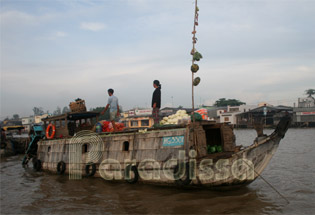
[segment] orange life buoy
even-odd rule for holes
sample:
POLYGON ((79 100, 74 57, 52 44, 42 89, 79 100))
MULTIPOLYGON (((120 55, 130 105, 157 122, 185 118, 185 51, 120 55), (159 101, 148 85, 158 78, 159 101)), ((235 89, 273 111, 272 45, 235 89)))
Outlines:
POLYGON ((52 139, 54 137, 56 130, 55 131, 55 126, 53 124, 49 124, 46 129, 46 135, 47 139, 52 139), (49 132, 52 127, 52 132, 50 136, 49 133, 49 132))

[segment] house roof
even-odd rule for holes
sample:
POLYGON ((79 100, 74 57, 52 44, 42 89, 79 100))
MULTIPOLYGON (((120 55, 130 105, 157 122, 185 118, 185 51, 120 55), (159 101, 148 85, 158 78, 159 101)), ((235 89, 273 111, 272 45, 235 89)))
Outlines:
POLYGON ((293 108, 292 107, 284 106, 260 106, 262 107, 255 108, 249 111, 245 112, 238 113, 237 115, 242 115, 250 113, 262 114, 264 112, 264 108, 268 109, 267 110, 267 112, 272 112, 276 113, 278 112, 285 111, 292 112, 293 110, 293 108))
POLYGON ((165 107, 161 109, 160 108, 160 112, 163 112, 169 110, 175 111, 182 110, 186 110, 186 112, 192 112, 192 108, 177 108, 169 107, 165 107))
POLYGON ((7 120, 3 121, 1 125, 4 126, 9 126, 22 125, 22 121, 20 120, 7 120))
POLYGON ((15 126, 3 126, 2 129, 6 131, 11 130, 17 130, 15 129, 20 130, 26 128, 23 126, 17 125, 15 126))
POLYGON ((282 106, 264 106, 260 107, 253 109, 247 112, 264 112, 264 108, 268 109, 267 110, 267 111, 271 111, 272 113, 272 111, 276 112, 285 111, 292 111, 293 109, 292 107, 282 106))

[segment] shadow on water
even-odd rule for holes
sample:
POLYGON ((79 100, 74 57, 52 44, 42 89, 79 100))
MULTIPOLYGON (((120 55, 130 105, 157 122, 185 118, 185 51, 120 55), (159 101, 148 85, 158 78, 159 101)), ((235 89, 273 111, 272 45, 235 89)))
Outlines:
POLYGON ((255 190, 248 187, 244 187, 237 190, 225 191, 216 191, 196 189, 183 189, 146 185, 108 182, 100 178, 84 178, 80 180, 71 180, 66 176, 61 176, 52 174, 45 172, 34 172, 32 168, 23 169, 20 164, 21 157, 16 157, 1 162, 1 213, 46 214, 126 214, 190 214, 203 214, 207 213, 216 214, 256 214, 267 213, 271 211, 275 212, 279 206, 273 203, 265 196, 255 190))
MULTIPOLYGON (((134 214, 203 214, 207 213, 218 214, 258 214, 265 213, 269 210, 273 211, 277 210, 277 206, 263 196, 258 194, 255 190, 245 187, 237 190, 227 191, 217 191, 194 189, 183 189, 145 185, 138 184, 134 185, 123 183, 119 183, 109 182, 99 178, 84 178, 81 180, 69 180, 67 176, 60 176, 47 173, 38 173, 33 176, 32 170, 26 170, 22 177, 26 180, 34 180, 38 188, 29 192, 29 198, 35 200, 19 209, 24 213, 31 214, 37 213, 40 214, 46 213, 61 214, 70 214, 75 212, 77 214, 127 214, 125 213, 134 214)), ((21 192, 28 192, 26 190, 21 192)))
POLYGON ((166 214, 203 214, 207 213, 224 214, 236 213, 245 214, 258 214, 269 209, 276 210, 277 207, 267 200, 258 195, 256 191, 246 187, 238 190, 219 192, 221 191, 199 190, 187 190, 165 187, 161 187, 146 185, 133 185, 122 183, 113 183, 97 178, 84 179, 76 181, 69 180, 67 176, 56 176, 45 173, 36 193, 41 193, 42 197, 39 201, 35 201, 31 204, 23 208, 23 212, 54 213, 69 213, 76 212, 77 214, 96 213, 123 214, 121 213, 142 214, 153 213, 166 214))

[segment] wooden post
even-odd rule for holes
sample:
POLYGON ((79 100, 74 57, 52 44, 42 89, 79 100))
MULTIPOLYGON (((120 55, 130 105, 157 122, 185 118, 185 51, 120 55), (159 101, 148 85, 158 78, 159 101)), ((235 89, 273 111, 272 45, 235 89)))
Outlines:
POLYGON ((69 136, 68 124, 67 119, 68 113, 66 113, 65 116, 65 128, 67 132, 67 136, 69 136))

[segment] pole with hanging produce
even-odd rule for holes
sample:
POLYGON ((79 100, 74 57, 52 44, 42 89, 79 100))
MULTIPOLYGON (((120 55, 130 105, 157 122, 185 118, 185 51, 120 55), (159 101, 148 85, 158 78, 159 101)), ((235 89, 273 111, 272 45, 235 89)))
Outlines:
MULTIPOLYGON (((194 73, 196 73, 199 69, 199 65, 195 63, 195 61, 199 61, 202 57, 202 55, 196 50, 195 45, 197 43, 196 30, 196 26, 198 26, 198 19, 199 13, 198 15, 199 9, 197 5, 197 0, 195 0, 195 7, 194 22, 192 34, 193 34, 192 41, 193 47, 191 51, 192 59, 191 71, 192 73, 192 108, 194 113, 195 106, 194 105, 194 87, 198 85, 200 82, 200 77, 198 77, 194 78, 194 73)), ((193 113, 193 121, 194 123, 195 121, 195 117, 193 113)))
POLYGON ((202 57, 202 55, 196 50, 195 46, 197 42, 196 31, 196 26, 198 26, 198 23, 199 9, 197 5, 197 0, 195 0, 195 5, 194 22, 192 34, 193 34, 192 41, 193 46, 190 54, 192 55, 192 63, 191 67, 192 77, 192 111, 193 137, 194 135, 193 140, 194 144, 196 144, 196 137, 194 129, 195 125, 196 118, 195 114, 194 97, 194 87, 198 85, 200 82, 200 77, 198 77, 194 78, 194 73, 196 73, 199 69, 199 65, 195 63, 195 61, 199 61, 202 57))

